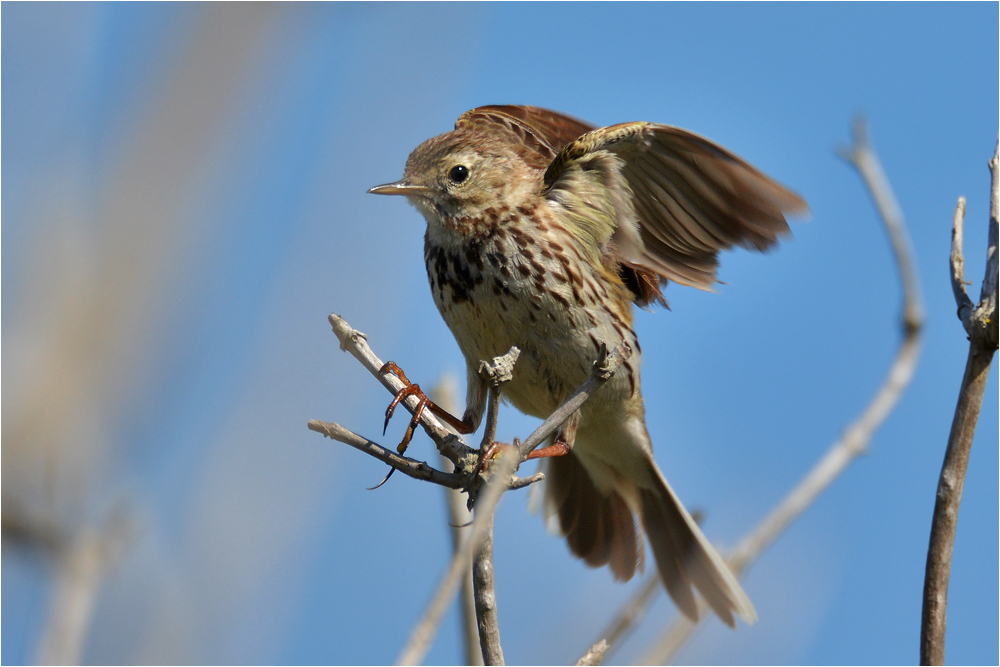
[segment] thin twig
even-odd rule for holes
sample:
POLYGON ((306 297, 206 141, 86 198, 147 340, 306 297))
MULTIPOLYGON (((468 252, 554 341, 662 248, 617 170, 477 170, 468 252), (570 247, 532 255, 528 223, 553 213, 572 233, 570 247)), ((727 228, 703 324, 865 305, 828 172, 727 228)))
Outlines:
MULTIPOLYGON (((465 665, 476 666, 483 665, 482 653, 480 647, 473 588, 471 567, 462 579, 459 601, 464 661, 465 665)), ((452 539, 453 554, 460 550, 466 533, 474 518, 460 490, 454 489, 445 489, 446 500, 452 539)), ((435 403, 452 414, 456 414, 459 409, 454 393, 454 378, 449 375, 442 378, 432 390, 430 396, 435 403)), ((442 467, 447 470, 454 465, 445 457, 439 454, 442 467)))
POLYGON ((545 476, 543 472, 537 472, 527 477, 521 477, 513 476, 509 485, 509 489, 514 490, 526 487, 537 482, 544 480, 545 476))
POLYGON ((353 447, 378 459, 405 474, 416 479, 430 482, 453 489, 461 489, 467 478, 460 474, 440 471, 423 462, 403 456, 357 434, 336 423, 310 420, 307 425, 309 429, 353 447))
POLYGON ((490 386, 486 419, 483 437, 480 446, 480 453, 486 452, 494 442, 497 426, 501 386, 512 379, 514 366, 520 354, 520 349, 513 345, 506 354, 493 359, 491 363, 484 361, 480 361, 478 373, 487 380, 490 386))
POLYGON ((950 257, 951 279, 952 288, 958 308, 957 312, 958 318, 968 331, 969 326, 968 322, 975 307, 965 288, 966 284, 964 277, 963 237, 964 217, 966 206, 966 197, 959 197, 953 220, 952 241, 950 257))
POLYGON ((476 507, 476 513, 471 532, 460 551, 455 553, 450 566, 420 621, 411 633, 407 643, 397 660, 397 665, 411 665, 420 663, 430 647, 444 613, 447 609, 458 585, 470 566, 473 552, 479 545, 492 524, 493 512, 510 476, 516 470, 519 461, 511 448, 503 448, 491 467, 492 476, 479 495, 476 507))
POLYGON ((499 632, 493 558, 493 530, 494 516, 491 512, 483 538, 474 555, 473 568, 474 599, 479 635, 479 642, 484 665, 505 665, 499 632))
POLYGON ((915 266, 915 255, 900 207, 876 153, 869 144, 866 122, 862 117, 857 117, 853 124, 854 144, 850 147, 843 147, 837 152, 857 169, 868 187, 874 203, 879 212, 890 239, 899 271, 903 294, 904 313, 903 318, 904 327, 920 327, 924 318, 923 305, 919 278, 915 266))
MULTIPOLYGON (((664 590, 661 577, 658 572, 654 571, 648 576, 637 591, 623 604, 598 636, 603 637, 608 646, 601 659, 608 658, 618 649, 631 634, 634 629, 641 623, 657 594, 664 590)), ((692 517, 698 525, 702 524, 702 512, 695 509, 692 513, 692 517)))
POLYGON ((990 220, 989 225, 987 263, 986 270, 981 290, 980 303, 984 328, 994 349, 1000 347, 1000 323, 996 317, 998 304, 998 267, 1000 267, 1000 253, 998 253, 998 237, 1000 233, 998 222, 1000 218, 1000 140, 990 163, 991 177, 990 220))
MULTIPOLYGON (((448 432, 442 423, 428 410, 422 411, 422 423, 442 455, 454 462, 457 472, 449 473, 439 471, 422 462, 398 455, 336 424, 310 420, 309 428, 357 448, 416 478, 469 492, 476 509, 471 533, 460 549, 456 549, 449 569, 399 657, 398 664, 414 664, 421 661, 429 648, 457 585, 466 576, 474 553, 478 554, 478 568, 492 572, 492 548, 481 548, 485 539, 492 540, 492 515, 500 494, 508 488, 521 488, 544 478, 541 474, 519 479, 514 474, 522 461, 567 419, 601 386, 613 376, 621 362, 631 354, 631 346, 623 342, 609 354, 604 344, 588 380, 521 445, 499 447, 500 455, 489 465, 490 481, 483 487, 479 487, 478 476, 468 473, 482 469, 477 463, 484 453, 491 450, 496 429, 501 384, 510 380, 519 351, 515 346, 505 355, 480 364, 479 372, 485 375, 491 384, 485 433, 479 452, 468 447, 457 434, 448 432)), ((380 373, 384 365, 367 344, 367 335, 352 328, 342 317, 331 313, 329 320, 343 350, 350 351, 393 395, 405 386, 393 373, 380 373)), ((477 613, 483 657, 487 664, 503 664, 495 615, 477 613)), ((477 611, 491 607, 495 613, 495 593, 491 584, 476 590, 477 611)), ((412 395, 402 402, 412 412, 416 412, 419 399, 412 395)))
MULTIPOLYGON (((332 313, 328 319, 340 343, 341 349, 349 352, 394 395, 406 386, 393 373, 379 373, 385 364, 371 349, 367 342, 367 335, 354 329, 342 317, 332 313)), ((459 436, 448 431, 443 423, 428 410, 424 410, 421 419, 421 423, 441 454, 453 461, 460 470, 471 470, 477 459, 477 452, 464 444, 459 436)), ((401 402, 413 414, 419 405, 419 397, 409 396, 401 402)))
MULTIPOLYGON (((888 232, 903 286, 903 338, 882 385, 861 415, 826 452, 807 474, 755 529, 744 538, 726 559, 734 574, 740 576, 830 485, 860 454, 866 452, 871 438, 894 408, 913 376, 920 354, 923 311, 919 282, 916 275, 912 248, 901 211, 875 152, 868 143, 863 122, 859 120, 854 124, 854 145, 840 151, 841 155, 858 170, 869 190, 888 232)), ((642 664, 666 664, 692 635, 698 626, 680 617, 661 637, 654 648, 647 653, 642 664)), ((706 607, 699 597, 699 614, 706 607)))
POLYGON ((969 336, 970 343, 969 352, 937 490, 926 567, 921 628, 920 652, 922 665, 944 665, 947 616, 947 594, 958 516, 972 443, 992 360, 997 348, 997 220, 1000 207, 1000 185, 997 178, 1000 173, 1000 142, 998 148, 990 162, 992 177, 987 269, 978 306, 974 307, 964 288, 964 262, 962 250, 964 199, 960 198, 953 223, 951 262, 952 285, 958 307, 958 316, 969 336))
POLYGON ((603 659, 609 645, 608 641, 602 639, 591 647, 576 663, 576 667, 585 667, 599 665, 603 659))
POLYGON ((653 572, 645 579, 640 588, 623 604, 601 632, 599 636, 605 637, 608 644, 608 648, 605 654, 609 657, 612 652, 617 650, 643 620, 649 607, 656 596, 663 588, 662 580, 657 572, 653 572))

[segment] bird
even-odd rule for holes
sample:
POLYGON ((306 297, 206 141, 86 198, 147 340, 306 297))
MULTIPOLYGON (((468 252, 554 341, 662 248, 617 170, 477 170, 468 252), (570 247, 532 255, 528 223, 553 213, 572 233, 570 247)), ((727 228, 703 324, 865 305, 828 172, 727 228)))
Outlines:
MULTIPOLYGON (((476 371, 480 361, 500 356, 515 345, 522 351, 510 382, 503 387, 504 398, 522 413, 545 419, 585 381, 599 352, 623 343, 642 353, 633 327, 633 307, 667 306, 662 290, 668 281, 709 291, 715 285, 719 251, 736 246, 764 252, 790 233, 785 215, 807 213, 806 201, 718 144, 679 127, 647 122, 630 122, 599 128, 564 114, 532 106, 493 105, 474 108, 460 116, 452 130, 423 142, 407 157, 402 180, 370 188, 371 194, 404 196, 426 219, 424 257, 434 303, 455 337, 467 363, 466 409, 461 419, 429 404, 460 433, 474 433, 484 414, 489 387, 476 371)), ((682 613, 695 622, 699 617, 695 588, 724 623, 735 628, 735 616, 752 625, 756 610, 732 572, 682 504, 653 457, 640 383, 641 354, 632 354, 613 377, 561 426, 548 445, 532 454, 546 459, 545 512, 556 519, 572 553, 593 567, 608 565, 615 579, 627 581, 644 568, 646 535, 664 586, 682 613)))

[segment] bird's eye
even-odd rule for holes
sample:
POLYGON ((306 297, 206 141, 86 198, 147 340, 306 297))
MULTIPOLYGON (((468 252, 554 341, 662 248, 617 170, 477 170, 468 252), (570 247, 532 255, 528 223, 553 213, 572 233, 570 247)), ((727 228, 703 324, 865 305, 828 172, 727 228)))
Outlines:
POLYGON ((455 165, 449 172, 448 176, 451 181, 456 184, 460 184, 468 178, 469 174, 469 169, 463 165, 455 165))

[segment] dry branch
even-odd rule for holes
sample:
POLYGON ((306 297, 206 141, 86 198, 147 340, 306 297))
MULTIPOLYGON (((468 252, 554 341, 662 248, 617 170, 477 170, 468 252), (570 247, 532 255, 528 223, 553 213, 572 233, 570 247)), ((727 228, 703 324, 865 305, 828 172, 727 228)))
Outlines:
MULTIPOLYGON (((394 395, 405 387, 404 383, 392 373, 381 373, 384 363, 371 349, 367 342, 367 335, 354 329, 342 318, 335 314, 331 314, 328 319, 340 343, 341 350, 349 352, 394 395)), ((458 470, 472 470, 478 457, 476 452, 464 444, 458 436, 448 431, 443 423, 429 411, 424 411, 421 418, 421 423, 441 454, 453 462, 458 470)), ((401 402, 412 415, 418 407, 419 397, 409 396, 401 402)))
POLYGON ((310 420, 307 425, 309 429, 322 434, 330 438, 349 445, 382 461, 409 476, 419 480, 432 482, 453 489, 463 488, 464 477, 457 473, 450 473, 438 470, 423 462, 403 456, 357 434, 334 422, 324 422, 316 420, 310 420))
POLYGON ((998 346, 997 327, 998 215, 1000 211, 1000 187, 998 183, 1000 147, 998 142, 998 148, 990 162, 991 178, 991 193, 986 274, 983 281, 979 304, 975 306, 965 291, 963 245, 965 199, 959 199, 954 218, 950 262, 952 285, 958 308, 958 317, 969 336, 969 352, 937 490, 926 567, 921 628, 920 652, 922 665, 944 665, 948 587, 958 515, 972 443, 992 360, 998 346))
POLYGON ((43 629, 36 664, 49 665, 79 664, 101 585, 111 569, 121 560, 137 529, 127 504, 120 504, 108 517, 99 529, 85 527, 70 538, 56 540, 54 552, 56 568, 49 619, 43 629))
POLYGON ((601 640, 592 646, 576 663, 576 667, 586 667, 600 664, 609 646, 607 640, 601 640))
MULTIPOLYGON (((493 559, 493 536, 494 512, 492 508, 487 516, 482 517, 483 528, 481 538, 477 538, 475 532, 469 538, 478 540, 473 545, 473 558, 472 569, 474 602, 482 661, 486 665, 504 665, 504 660, 499 632, 493 559)), ((480 450, 483 454, 492 450, 497 427, 501 389, 502 385, 511 380, 514 366, 520 353, 518 347, 512 347, 508 354, 494 359, 492 363, 481 360, 478 371, 490 384, 485 428, 480 450)), ((509 474, 503 468, 492 473, 504 475, 499 480, 504 480, 517 469, 521 462, 520 454, 512 447, 501 454, 514 462, 509 474)), ((498 492, 498 496, 506 489, 502 488, 498 492)))
MULTIPOLYGON (((479 645, 479 635, 475 605, 471 567, 462 580, 459 599, 464 661, 465 665, 476 666, 483 665, 482 652, 479 645)), ((451 530, 453 554, 461 549, 467 528, 471 526, 474 516, 458 489, 445 489, 446 502, 451 530)), ((429 394, 431 399, 445 410, 453 414, 458 413, 460 409, 455 398, 455 379, 451 376, 443 376, 429 394)), ((453 464, 441 454, 440 461, 446 472, 453 464)))
POLYGON ((551 435, 599 388, 612 377, 622 362, 630 357, 632 350, 628 343, 624 341, 609 352, 602 342, 598 357, 594 364, 590 377, 563 405, 549 416, 519 447, 522 461, 551 435))
POLYGON ((397 659, 397 665, 411 665, 420 663, 430 647, 444 613, 458 586, 467 571, 474 552, 485 536, 492 529, 493 513, 500 496, 505 489, 505 482, 516 469, 519 463, 511 448, 504 448, 491 466, 492 478, 480 493, 476 505, 476 513, 471 532, 461 549, 454 554, 449 568, 437 589, 424 615, 411 633, 409 640, 397 659))
MULTIPOLYGON (((623 342, 609 353, 603 344, 588 380, 558 409, 521 444, 494 446, 501 386, 510 379, 520 350, 514 347, 505 355, 480 364, 479 371, 490 383, 489 401, 483 441, 478 452, 468 447, 458 435, 447 431, 442 423, 428 410, 422 411, 420 421, 442 455, 455 463, 455 472, 438 471, 425 463, 396 454, 334 423, 310 420, 307 427, 369 454, 412 477, 467 492, 476 509, 470 535, 454 552, 450 566, 424 614, 415 627, 398 659, 398 664, 415 664, 421 661, 430 647, 441 620, 458 585, 466 577, 472 562, 475 599, 480 644, 485 664, 504 664, 497 620, 492 557, 492 531, 494 510, 501 494, 509 488, 521 488, 544 478, 540 472, 523 479, 513 475, 531 452, 551 435, 601 386, 613 376, 622 361, 631 354, 631 348, 623 342), (494 451, 500 452, 492 461, 480 460, 484 455, 494 451), (481 476, 486 474, 490 480, 483 485, 481 476)), ((352 328, 344 319, 331 313, 329 320, 343 350, 351 352, 393 395, 405 387, 404 383, 394 374, 381 372, 384 365, 367 344, 367 335, 352 328)), ((420 398, 411 395, 402 402, 411 413, 417 412, 420 398)))
POLYGON ((493 515, 488 518, 488 523, 481 542, 476 549, 473 566, 474 600, 482 659, 485 665, 504 665, 504 658, 499 633, 493 559, 493 515))
POLYGON ((640 588, 621 606, 602 631, 599 636, 604 637, 609 647, 602 654, 601 659, 608 657, 622 645, 644 618, 648 609, 657 595, 664 588, 658 572, 652 572, 643 582, 640 588))

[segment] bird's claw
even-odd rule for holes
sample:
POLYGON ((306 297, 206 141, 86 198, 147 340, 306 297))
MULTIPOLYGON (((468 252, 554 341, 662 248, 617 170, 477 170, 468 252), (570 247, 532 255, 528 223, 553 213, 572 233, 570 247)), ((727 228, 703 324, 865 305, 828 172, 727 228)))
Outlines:
POLYGON ((380 369, 378 374, 392 373, 398 377, 404 385, 396 394, 387 409, 384 423, 383 434, 385 434, 388 424, 397 406, 409 396, 417 396, 419 401, 399 449, 400 453, 404 451, 421 419, 425 410, 429 410, 443 420, 460 434, 467 434, 473 432, 472 425, 465 418, 459 419, 431 401, 418 385, 410 382, 403 371, 395 362, 388 361, 380 369))
POLYGON ((390 470, 384 478, 379 483, 372 487, 366 487, 367 490, 372 491, 377 489, 384 485, 392 475, 397 468, 390 466, 390 470))
POLYGON ((488 466, 499 454, 502 448, 511 446, 510 444, 501 442, 494 441, 482 451, 473 472, 473 478, 477 477, 480 473, 484 472, 488 466))
POLYGON ((386 410, 383 431, 384 436, 389 422, 400 402, 412 395, 418 396, 419 402, 402 440, 396 449, 400 454, 404 453, 425 410, 431 401, 418 385, 410 382, 400 367, 394 361, 388 361, 379 370, 380 375, 389 372, 393 373, 404 383, 404 387, 397 392, 386 410))

